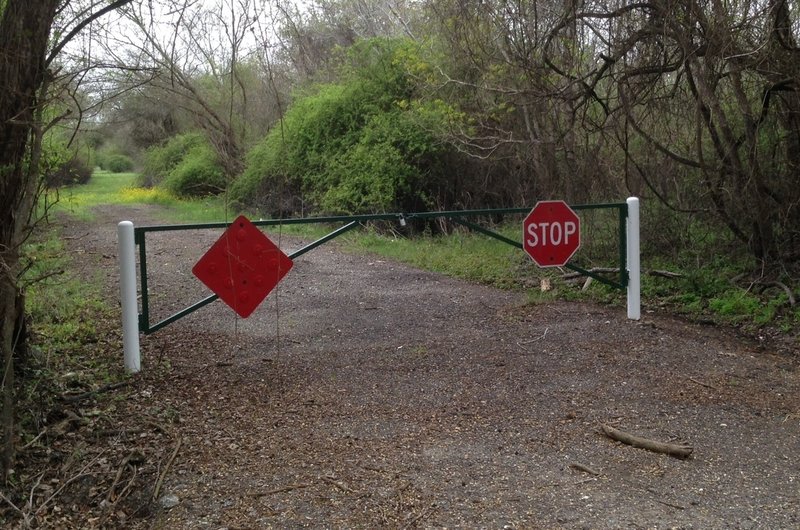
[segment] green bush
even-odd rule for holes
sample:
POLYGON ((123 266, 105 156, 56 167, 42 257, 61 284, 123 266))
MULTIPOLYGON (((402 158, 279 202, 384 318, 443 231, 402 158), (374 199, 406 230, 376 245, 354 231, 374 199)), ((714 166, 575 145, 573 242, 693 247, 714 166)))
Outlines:
POLYGON ((161 186, 178 196, 189 197, 194 197, 217 194, 224 191, 226 183, 224 172, 215 153, 209 144, 204 142, 192 147, 172 169, 165 179, 161 182, 161 186))
POLYGON ((90 179, 92 174, 92 170, 84 159, 78 156, 74 156, 46 173, 46 180, 47 186, 51 188, 79 184, 86 184, 90 179))
POLYGON ((166 179, 192 148, 202 144, 206 141, 200 133, 185 133, 171 138, 163 145, 152 147, 145 152, 144 161, 144 166, 137 184, 144 187, 149 187, 157 185, 166 179))
POLYGON ((103 169, 115 173, 121 173, 133 171, 134 165, 133 160, 125 154, 112 154, 105 157, 98 158, 98 162, 102 170, 103 169))

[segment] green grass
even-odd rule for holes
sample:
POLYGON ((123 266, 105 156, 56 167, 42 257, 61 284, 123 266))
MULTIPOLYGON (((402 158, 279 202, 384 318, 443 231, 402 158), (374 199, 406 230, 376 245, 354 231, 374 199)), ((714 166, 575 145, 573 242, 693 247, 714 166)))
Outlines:
POLYGON ((98 205, 107 204, 117 204, 123 202, 120 192, 124 188, 133 186, 136 173, 111 173, 104 171, 96 171, 88 183, 59 189, 54 191, 48 192, 47 201, 53 205, 52 211, 66 212, 80 219, 88 220, 94 218, 90 208, 98 205))
POLYGON ((165 207, 165 211, 170 220, 177 223, 184 222, 217 222, 233 215, 226 212, 224 197, 213 197, 191 200, 181 199, 161 188, 141 188, 135 186, 136 173, 115 173, 99 170, 94 172, 90 181, 86 184, 69 187, 50 194, 51 203, 56 199, 54 211, 62 211, 80 219, 89 220, 93 218, 92 209, 100 205, 117 204, 153 204, 165 207))
MULTIPOLYGON (((157 187, 149 188, 135 187, 137 173, 115 173, 99 170, 94 172, 88 183, 69 187, 51 193, 47 199, 53 204, 51 211, 64 212, 78 219, 87 220, 93 219, 92 209, 102 205, 125 204, 152 204, 164 207, 165 221, 178 224, 187 223, 203 223, 231 221, 241 213, 246 214, 251 220, 260 219, 258 212, 241 212, 226 208, 225 196, 216 196, 194 199, 179 198, 165 189, 157 187)), ((312 224, 284 225, 280 227, 281 233, 310 238, 322 237, 334 228, 312 224)), ((272 233, 279 231, 276 227, 268 230, 272 233)))
POLYGON ((518 275, 521 268, 526 268, 525 256, 517 249, 499 241, 483 236, 460 232, 447 236, 423 236, 412 238, 387 236, 371 230, 365 232, 355 233, 347 238, 348 248, 359 251, 365 251, 377 254, 424 269, 501 288, 512 288, 518 285, 518 275))
MULTIPOLYGON (((581 289, 583 281, 570 285, 561 280, 562 271, 558 269, 539 269, 518 249, 478 234, 459 233, 443 236, 421 236, 412 239, 379 233, 373 230, 347 236, 348 248, 355 251, 372 253, 425 269, 501 288, 526 290, 532 303, 555 299, 589 300, 623 306, 626 302, 625 292, 594 281, 586 291, 581 289), (543 292, 537 288, 542 277, 551 279, 552 290, 543 292)), ((641 277, 644 308, 656 307, 693 318, 708 319, 752 331, 763 326, 772 326, 789 333, 800 326, 800 307, 790 307, 788 296, 775 288, 758 292, 733 285, 730 280, 748 270, 749 261, 744 257, 738 258, 706 250, 707 261, 697 261, 698 249, 691 249, 690 257, 667 260, 657 256, 642 256, 643 271, 666 270, 681 274, 676 278, 667 278, 645 274, 641 277)), ((606 259, 596 250, 581 248, 577 257, 584 267, 617 267, 615 245, 607 245, 606 259)), ((519 238, 519 227, 514 224, 496 230, 513 239, 519 238)))

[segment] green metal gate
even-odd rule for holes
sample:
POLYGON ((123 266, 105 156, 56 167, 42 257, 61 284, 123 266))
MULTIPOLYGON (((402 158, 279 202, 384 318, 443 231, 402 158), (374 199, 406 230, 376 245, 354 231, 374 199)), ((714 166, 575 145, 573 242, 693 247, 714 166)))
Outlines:
MULTIPOLYGON (((267 220, 251 221, 256 226, 269 226, 311 224, 341 224, 341 226, 323 237, 289 254, 289 258, 294 259, 353 229, 371 221, 392 221, 402 223, 416 219, 446 219, 522 250, 523 244, 467 219, 496 215, 527 214, 532 208, 505 208, 503 209, 484 209, 453 211, 440 211, 405 213, 394 213, 267 220)), ((214 223, 171 225, 162 225, 134 227, 134 243, 138 247, 139 263, 139 281, 141 292, 141 311, 138 315, 138 330, 145 334, 153 333, 205 306, 216 300, 218 296, 213 294, 156 323, 150 323, 150 305, 148 289, 147 234, 156 232, 227 228, 229 223, 214 223)), ((570 206, 574 211, 589 210, 612 209, 617 211, 619 234, 619 273, 616 281, 595 273, 572 263, 566 263, 565 268, 593 278, 612 287, 624 290, 629 284, 626 232, 626 225, 629 213, 628 202, 590 204, 570 206)))

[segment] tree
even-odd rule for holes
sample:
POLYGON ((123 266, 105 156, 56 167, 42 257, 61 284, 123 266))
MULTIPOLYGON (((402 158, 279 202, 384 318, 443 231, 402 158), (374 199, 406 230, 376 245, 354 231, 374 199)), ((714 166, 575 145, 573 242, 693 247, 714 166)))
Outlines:
POLYGON ((0 4, 0 78, 5 85, 0 93, 0 312, 2 367, 2 461, 3 481, 7 479, 14 457, 14 359, 24 348, 24 292, 20 285, 20 249, 32 229, 35 202, 40 182, 39 165, 41 139, 44 127, 42 109, 55 74, 51 68, 63 47, 94 20, 130 1, 120 0, 111 3, 97 2, 84 5, 74 12, 76 16, 66 21, 51 47, 51 30, 58 14, 69 14, 68 3, 61 0, 6 0, 0 4))
POLYGON ((253 32, 260 13, 260 4, 251 0, 235 1, 225 0, 215 3, 167 0, 162 2, 138 3, 132 4, 123 10, 125 20, 121 24, 125 31, 107 31, 99 41, 109 61, 123 68, 127 75, 116 80, 118 87, 137 87, 148 84, 147 90, 137 90, 140 95, 159 98, 162 105, 167 102, 176 108, 207 136, 225 169, 227 178, 235 176, 241 169, 249 132, 247 118, 251 115, 250 99, 257 99, 258 89, 251 83, 247 66, 253 53, 253 32))
POLYGON ((506 178, 506 189, 519 189, 518 196, 535 197, 557 193, 571 200, 607 198, 624 190, 651 194, 679 216, 691 215, 709 226, 720 224, 759 261, 775 264, 796 262, 800 245, 800 154, 800 53, 796 5, 786 0, 711 2, 687 0, 537 2, 532 0, 433 0, 429 5, 431 18, 438 26, 448 62, 441 64, 441 93, 475 118, 475 126, 453 134, 454 143, 490 167, 494 186, 506 178))
POLYGON ((744 243, 755 258, 768 264, 796 261, 800 237, 800 189, 797 185, 800 174, 800 51, 788 1, 782 0, 754 3, 747 0, 707 4, 686 0, 675 2, 658 0, 641 3, 627 3, 600 9, 574 9, 550 33, 544 52, 569 28, 578 25, 606 46, 592 54, 592 61, 576 75, 553 67, 569 84, 580 105, 599 104, 605 116, 616 120, 621 144, 634 171, 659 198, 679 210, 701 210, 721 221, 737 239, 744 243), (676 168, 678 176, 659 174, 658 166, 676 168), (631 139, 641 141, 644 149, 631 150, 631 139))

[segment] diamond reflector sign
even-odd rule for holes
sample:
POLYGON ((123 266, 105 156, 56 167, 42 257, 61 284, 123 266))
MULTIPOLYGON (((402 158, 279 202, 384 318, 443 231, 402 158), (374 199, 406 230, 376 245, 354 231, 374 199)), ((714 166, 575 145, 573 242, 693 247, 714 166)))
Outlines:
POLYGON ((253 224, 244 216, 239 216, 192 269, 193 274, 216 294, 242 318, 249 316, 293 266, 292 260, 287 256, 253 224))

